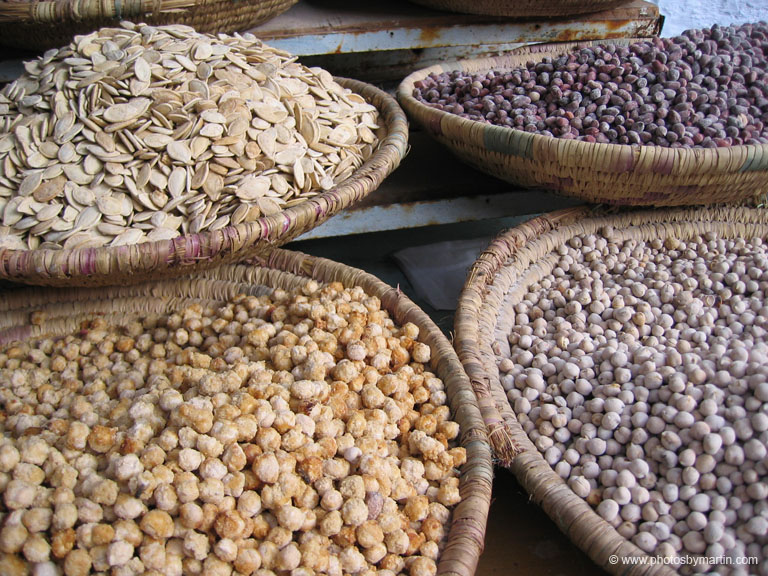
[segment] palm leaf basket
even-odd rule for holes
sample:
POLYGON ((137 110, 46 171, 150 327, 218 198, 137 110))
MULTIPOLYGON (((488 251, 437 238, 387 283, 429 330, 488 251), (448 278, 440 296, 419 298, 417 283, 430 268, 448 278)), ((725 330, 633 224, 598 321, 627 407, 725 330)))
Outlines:
POLYGON ((238 294, 263 295, 276 288, 289 289, 301 287, 311 279, 323 283, 340 282, 346 287, 362 287, 367 294, 378 297, 394 321, 400 325, 410 321, 420 328, 419 340, 431 347, 432 369, 444 382, 453 417, 461 426, 460 443, 467 449, 467 461, 462 469, 460 483, 461 502, 454 508, 447 543, 439 558, 438 574, 456 576, 473 576, 482 549, 491 495, 492 475, 491 452, 482 418, 468 379, 450 343, 430 318, 401 292, 368 273, 336 262, 278 248, 257 265, 224 265, 192 277, 105 288, 79 288, 66 290, 36 287, 6 291, 0 301, 0 346, 46 334, 65 334, 77 329, 84 320, 98 316, 115 325, 149 314, 167 314, 194 302, 212 306, 238 294))
POLYGON ((620 558, 644 556, 644 552, 622 536, 581 498, 574 493, 546 461, 525 432, 508 400, 500 378, 497 353, 510 348, 507 338, 513 325, 511 315, 504 312, 525 296, 528 287, 553 269, 557 249, 576 235, 597 233, 609 226, 616 241, 664 239, 672 237, 684 240, 712 231, 725 238, 768 238, 768 210, 743 207, 687 208, 630 211, 617 214, 604 209, 576 207, 540 216, 499 235, 472 266, 460 298, 455 319, 455 348, 472 384, 487 426, 493 451, 503 466, 508 467, 531 496, 557 524, 558 528, 605 570, 617 575, 669 575, 677 573, 662 564, 633 565, 609 560, 613 554, 620 558))
POLYGON ((75 35, 85 34, 106 26, 114 26, 122 20, 127 20, 155 25, 182 24, 190 26, 202 33, 229 33, 246 30, 274 17, 290 8, 299 0, 130 0, 126 2, 119 0, 50 0, 44 1, 12 0, 0 0, 0 45, 37 51, 67 45, 75 35))
POLYGON ((393 98, 375 87, 355 80, 336 79, 344 86, 363 96, 367 101, 378 108, 380 115, 379 143, 372 156, 348 178, 331 189, 276 214, 222 229, 183 236, 174 239, 117 247, 88 248, 69 250, 38 250, 28 251, 0 249, 0 280, 42 285, 111 285, 192 273, 224 263, 247 259, 287 242, 318 225, 341 210, 360 200, 376 189, 386 177, 397 167, 407 151, 408 127, 404 113, 393 98))
POLYGON ((514 1, 506 0, 411 0, 412 2, 435 9, 463 13, 508 17, 518 19, 536 17, 562 17, 593 12, 610 9, 627 2, 627 0, 519 0, 514 1))
MULTIPOLYGON (((463 161, 482 171, 519 186, 545 189, 590 202, 618 205, 673 206, 746 201, 768 192, 768 145, 742 145, 713 149, 695 148, 691 149, 592 143, 554 138, 470 120, 423 104, 413 97, 414 83, 433 73, 460 70, 470 74, 518 67, 548 57, 555 57, 599 42, 535 45, 519 49, 499 57, 459 61, 433 66, 413 73, 404 79, 398 89, 398 98, 409 117, 463 161)), ((639 39, 621 39, 610 42, 630 43, 639 39)))

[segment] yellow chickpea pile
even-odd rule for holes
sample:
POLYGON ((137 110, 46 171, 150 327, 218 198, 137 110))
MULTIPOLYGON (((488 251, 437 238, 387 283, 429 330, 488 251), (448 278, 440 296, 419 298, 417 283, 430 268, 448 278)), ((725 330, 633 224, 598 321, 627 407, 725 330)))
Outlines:
POLYGON ((466 460, 464 448, 454 446, 460 427, 450 419, 443 382, 428 370, 430 347, 417 341, 419 329, 412 323, 397 328, 377 299, 358 288, 346 289, 338 283, 321 286, 311 280, 299 291, 274 290, 269 296, 238 296, 217 308, 194 304, 168 316, 143 318, 115 328, 98 318, 83 325, 77 334, 10 345, 0 351, 0 574, 129 575, 330 575, 433 576, 447 533, 451 507, 460 501, 458 469, 466 460))

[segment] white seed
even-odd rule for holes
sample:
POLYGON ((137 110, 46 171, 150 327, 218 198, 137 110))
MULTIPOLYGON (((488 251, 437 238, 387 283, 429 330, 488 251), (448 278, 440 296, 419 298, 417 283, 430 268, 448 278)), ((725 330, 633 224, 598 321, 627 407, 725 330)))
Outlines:
POLYGON ((581 476, 572 476, 568 482, 570 488, 579 496, 585 498, 590 494, 591 488, 589 482, 585 477, 581 476))
POLYGON ((746 554, 748 548, 761 557, 764 551, 754 538, 763 533, 768 485, 763 479, 768 451, 768 416, 762 408, 767 399, 768 334, 764 327, 768 311, 758 292, 768 290, 767 259, 764 240, 723 239, 712 233, 685 239, 616 241, 616 230, 571 239, 553 250, 553 273, 537 275, 535 283, 510 296, 518 322, 505 337, 513 351, 504 371, 506 392, 527 433, 562 478, 583 498, 599 501, 596 512, 650 554, 702 553, 746 554), (644 276, 635 273, 642 257, 644 276), (714 249, 719 259, 709 262, 714 249))
POLYGON ((181 234, 212 231, 280 212, 332 188, 366 161, 377 145, 378 111, 361 97, 335 83, 332 77, 296 63, 290 55, 265 45, 250 35, 202 35, 182 26, 144 27, 140 30, 105 29, 26 64, 26 72, 3 91, 0 104, 0 176, 8 193, 46 203, 62 196, 63 214, 92 204, 75 205, 66 182, 91 189, 98 197, 125 195, 123 221, 107 223, 136 231, 123 235, 111 226, 82 226, 76 231, 35 218, 36 212, 17 219, 15 205, 3 213, 3 244, 17 246, 94 247, 171 239, 181 234), (236 193, 238 183, 251 175, 267 179, 267 191, 259 195, 258 209, 236 193), (151 231, 144 213, 164 210, 169 216, 160 232, 151 231), (205 197, 186 194, 203 186, 205 197))
POLYGON ((597 512, 605 521, 612 522, 616 518, 619 512, 619 507, 618 503, 610 499, 606 499, 599 504, 597 508, 597 512))

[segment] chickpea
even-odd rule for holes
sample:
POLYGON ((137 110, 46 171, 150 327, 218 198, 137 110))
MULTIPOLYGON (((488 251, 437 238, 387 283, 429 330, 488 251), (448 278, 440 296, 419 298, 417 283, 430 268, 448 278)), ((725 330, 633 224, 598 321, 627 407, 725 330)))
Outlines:
MULTIPOLYGON (((450 443, 459 430, 450 420, 442 382, 417 363, 430 349, 419 343, 416 325, 398 329, 381 309, 379 300, 340 286, 316 287, 304 296, 281 291, 250 300, 249 309, 238 298, 214 311, 194 305, 169 317, 154 316, 121 329, 97 322, 101 334, 84 346, 73 336, 49 349, 59 355, 68 392, 54 397, 55 386, 40 378, 39 402, 30 404, 35 426, 53 418, 43 434, 0 442, 0 486, 8 511, 0 530, 0 550, 45 567, 59 565, 65 575, 91 572, 192 574, 273 573, 370 574, 374 568, 405 571, 404 555, 434 558, 451 513, 437 501, 451 499, 458 482, 454 467, 463 464, 464 452, 450 443), (397 445, 403 421, 412 445, 397 445), (73 362, 81 368, 86 385, 75 385, 73 362), (279 300, 279 311, 267 323, 265 313, 279 300)), ((20 389, 31 384, 32 374, 6 362, 0 373, 20 389)), ((35 356, 41 363, 51 356, 38 348, 35 356)))
MULTIPOLYGON (((763 437, 756 439, 765 419, 755 413, 762 401, 749 397, 749 388, 764 379, 761 364, 768 350, 764 333, 745 324, 741 315, 764 308, 760 299, 745 303, 746 282, 763 276, 754 264, 765 257, 763 239, 724 239, 714 233, 644 240, 607 228, 575 237, 553 250, 554 270, 533 282, 512 305, 518 321, 508 335, 510 355, 497 357, 502 384, 524 429, 550 466, 616 530, 647 553, 704 555, 748 548, 761 520, 753 520, 764 491, 756 465, 768 452, 763 437), (749 371, 762 375, 749 381, 749 371), (729 304, 722 307, 712 293, 729 304), (745 277, 752 264, 754 278, 745 277)), ((438 501, 448 505, 458 493, 451 478, 437 488, 438 501)), ((418 436, 418 418, 409 434, 409 443, 417 450, 430 450, 429 441, 418 436)), ((426 478, 440 474, 432 462, 441 462, 439 454, 424 465, 426 478)), ((423 519, 422 534, 434 529, 423 519)), ((422 556, 430 557, 430 549, 420 549, 422 556)))

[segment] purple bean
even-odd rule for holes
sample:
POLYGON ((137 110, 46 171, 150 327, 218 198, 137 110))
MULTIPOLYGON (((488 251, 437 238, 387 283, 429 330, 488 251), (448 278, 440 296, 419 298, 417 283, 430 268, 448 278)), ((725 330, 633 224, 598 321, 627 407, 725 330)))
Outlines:
POLYGON ((591 141, 682 147, 711 147, 768 142, 768 23, 761 23, 687 31, 677 38, 655 38, 628 46, 604 45, 585 48, 559 57, 543 59, 513 70, 467 75, 457 71, 430 76, 414 84, 414 98, 460 116, 554 137, 591 141))

